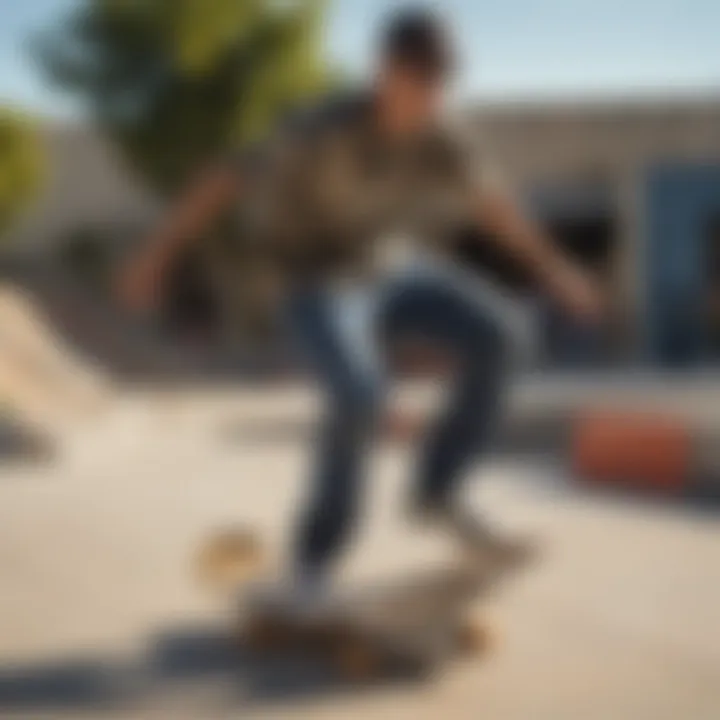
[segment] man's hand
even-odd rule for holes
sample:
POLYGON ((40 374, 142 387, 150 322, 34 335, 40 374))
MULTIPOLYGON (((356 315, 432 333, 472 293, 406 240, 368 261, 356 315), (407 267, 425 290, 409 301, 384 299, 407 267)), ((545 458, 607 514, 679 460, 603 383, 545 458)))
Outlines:
POLYGON ((210 168, 199 176, 169 213, 145 245, 146 249, 120 270, 116 285, 116 291, 124 306, 135 311, 149 311, 156 306, 168 267, 194 238, 201 236, 202 232, 219 213, 236 199, 239 189, 238 175, 228 167, 210 168))
POLYGON ((565 258, 556 248, 540 227, 523 213, 512 197, 500 192, 482 194, 478 206, 478 222, 488 232, 490 236, 527 268, 539 282, 542 290, 546 292, 570 314, 582 322, 598 322, 604 313, 604 302, 599 287, 591 276, 565 258))

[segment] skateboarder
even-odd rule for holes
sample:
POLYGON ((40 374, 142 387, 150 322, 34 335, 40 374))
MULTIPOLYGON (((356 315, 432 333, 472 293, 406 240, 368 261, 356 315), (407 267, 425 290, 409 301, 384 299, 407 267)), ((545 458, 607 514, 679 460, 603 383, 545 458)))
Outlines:
POLYGON ((309 499, 297 527, 291 600, 298 608, 316 608, 334 564, 354 525, 375 423, 385 387, 380 336, 409 331, 451 347, 461 362, 451 402, 422 453, 409 505, 412 516, 448 529, 467 549, 490 556, 511 554, 518 549, 470 514, 460 500, 461 480, 496 425, 514 354, 521 341, 512 302, 490 281, 455 264, 448 249, 451 229, 472 219, 509 255, 531 272, 540 289, 578 319, 591 321, 599 317, 601 302, 593 282, 556 250, 538 227, 522 214, 495 174, 442 115, 443 96, 454 65, 452 44, 440 20, 427 11, 411 9, 396 14, 382 35, 375 81, 365 90, 321 103, 282 127, 263 146, 216 167, 203 176, 123 273, 120 287, 128 302, 140 307, 150 302, 170 261, 223 209, 239 202, 255 239, 279 278, 285 316, 326 397, 326 414, 309 483, 309 499))

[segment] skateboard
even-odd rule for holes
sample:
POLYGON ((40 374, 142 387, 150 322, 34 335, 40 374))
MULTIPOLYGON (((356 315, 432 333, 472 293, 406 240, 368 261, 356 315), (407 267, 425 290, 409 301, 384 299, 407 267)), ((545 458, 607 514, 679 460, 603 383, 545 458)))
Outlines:
POLYGON ((452 660, 482 656, 492 648, 493 635, 486 619, 477 614, 477 607, 520 567, 483 567, 467 564, 419 571, 376 582, 359 588, 345 596, 331 599, 317 617, 300 619, 283 610, 281 606, 253 593, 253 575, 262 564, 260 544, 247 532, 223 532, 211 540, 200 554, 199 570, 204 582, 210 580, 217 589, 224 582, 225 591, 235 604, 233 609, 239 642, 253 652, 318 660, 346 680, 363 681, 390 675, 403 675, 426 678, 452 660))

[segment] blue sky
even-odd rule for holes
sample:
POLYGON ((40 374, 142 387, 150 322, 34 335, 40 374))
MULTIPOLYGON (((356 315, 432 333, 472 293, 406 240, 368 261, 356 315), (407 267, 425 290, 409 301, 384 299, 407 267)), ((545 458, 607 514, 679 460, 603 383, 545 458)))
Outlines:
MULTIPOLYGON (((459 87, 462 97, 586 96, 693 91, 712 88, 720 91, 720 0, 494 0, 443 0, 437 4, 454 25, 462 46, 465 69, 459 87)), ((10 102, 49 114, 63 114, 75 111, 71 102, 51 92, 38 77, 27 52, 27 41, 32 32, 53 25, 75 0, 0 0, 0 102, 10 102)), ((378 21, 392 8, 408 3, 393 0, 334 0, 326 34, 329 54, 352 71, 361 73, 370 66, 374 33, 378 21)))

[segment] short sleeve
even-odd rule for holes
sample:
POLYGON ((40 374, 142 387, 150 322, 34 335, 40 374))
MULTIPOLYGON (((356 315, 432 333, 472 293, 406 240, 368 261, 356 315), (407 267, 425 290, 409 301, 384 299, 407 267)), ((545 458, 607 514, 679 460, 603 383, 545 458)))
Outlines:
POLYGON ((346 134, 352 116, 352 107, 331 99, 299 109, 277 126, 264 142, 247 150, 235 158, 235 168, 242 168, 245 191, 241 214, 250 233, 262 238, 262 243, 289 246, 303 246, 317 231, 319 220, 327 210, 323 205, 322 189, 326 184, 327 170, 337 164, 337 140, 346 134))

